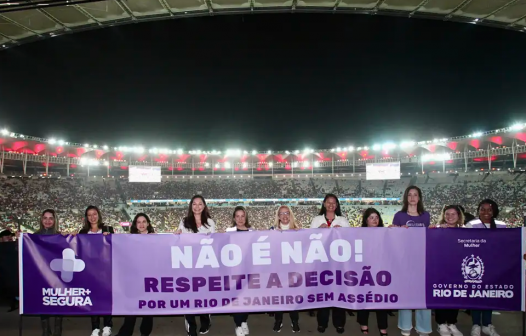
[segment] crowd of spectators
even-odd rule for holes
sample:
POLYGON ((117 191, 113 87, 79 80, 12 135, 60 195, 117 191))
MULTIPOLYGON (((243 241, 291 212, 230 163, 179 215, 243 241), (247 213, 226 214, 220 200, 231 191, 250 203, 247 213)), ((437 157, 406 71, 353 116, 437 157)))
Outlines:
MULTIPOLYGON (((40 212, 46 208, 57 209, 61 230, 65 232, 77 232, 82 225, 85 207, 95 205, 101 209, 105 223, 114 227, 118 232, 122 232, 119 222, 128 222, 138 210, 149 214, 158 232, 174 232, 187 211, 187 205, 138 207, 127 205, 125 200, 136 199, 188 199, 195 194, 201 194, 207 199, 292 198, 320 198, 326 193, 334 193, 341 197, 401 197, 407 185, 414 183, 423 189, 425 207, 432 215, 432 222, 437 222, 444 204, 459 204, 464 206, 469 213, 476 214, 477 203, 484 198, 490 198, 496 201, 502 209, 500 218, 512 226, 523 226, 523 220, 526 209, 526 176, 514 177, 499 175, 489 178, 468 175, 459 177, 404 179, 393 181, 367 181, 358 179, 312 178, 290 179, 220 179, 190 178, 167 181, 158 184, 132 183, 115 180, 87 181, 83 179, 29 179, 13 178, 0 181, 0 229, 8 228, 14 231, 19 223, 30 229, 37 229, 40 212)), ((341 207, 352 226, 360 226, 362 211, 369 206, 377 208, 384 217, 384 222, 389 223, 393 215, 401 206, 401 201, 363 201, 357 202, 345 202, 341 207)), ((271 201, 264 203, 252 203, 248 208, 250 220, 255 229, 268 229, 272 226, 278 203, 271 201)), ((210 212, 217 224, 219 232, 223 232, 230 224, 235 203, 210 205, 210 212)), ((312 218, 318 213, 320 205, 316 203, 294 202, 291 206, 301 227, 308 227, 312 218)))

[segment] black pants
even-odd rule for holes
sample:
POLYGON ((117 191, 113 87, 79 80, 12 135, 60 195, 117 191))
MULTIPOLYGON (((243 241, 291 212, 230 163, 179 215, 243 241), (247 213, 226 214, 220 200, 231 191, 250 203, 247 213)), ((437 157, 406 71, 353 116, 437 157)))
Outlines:
MULTIPOLYGON (((123 324, 118 332, 118 336, 132 336, 137 318, 136 316, 126 316, 123 324)), ((143 316, 140 327, 140 335, 150 335, 152 331, 153 327, 153 316, 143 316)))
POLYGON ((318 309, 317 314, 317 319, 318 325, 326 328, 328 327, 329 319, 330 314, 332 309, 332 319, 334 327, 336 328, 345 326, 346 318, 346 313, 345 309, 333 307, 334 308, 324 308, 318 309))
POLYGON ((199 316, 200 320, 201 326, 209 326, 211 323, 210 314, 203 314, 201 315, 185 315, 185 318, 187 326, 187 331, 196 330, 197 330, 196 317, 197 316, 199 316))
POLYGON ((459 311, 458 309, 441 309, 439 310, 435 310, 435 320, 437 324, 456 324, 459 311))
MULTIPOLYGON (((299 320, 299 313, 296 311, 289 311, 289 315, 292 322, 298 322, 299 320)), ((284 312, 275 312, 275 320, 278 321, 282 321, 283 319, 284 312)))
POLYGON ((245 322, 246 323, 248 319, 249 314, 247 313, 236 313, 238 314, 233 314, 234 321, 236 325, 236 327, 241 327, 241 324, 245 322))
POLYGON ((370 311, 371 312, 376 312, 377 322, 378 329, 383 330, 388 328, 388 312, 383 310, 359 310, 357 313, 357 321, 360 326, 368 326, 368 320, 370 311))
MULTIPOLYGON (((100 329, 100 316, 92 316, 91 319, 92 331, 96 329, 100 329)), ((112 316, 102 316, 103 320, 103 327, 113 327, 112 318, 112 316)))

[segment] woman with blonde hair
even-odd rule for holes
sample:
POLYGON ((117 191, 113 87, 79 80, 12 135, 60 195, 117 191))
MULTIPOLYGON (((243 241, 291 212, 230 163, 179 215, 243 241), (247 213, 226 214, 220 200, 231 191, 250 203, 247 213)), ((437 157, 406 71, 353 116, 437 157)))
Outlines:
POLYGON ((295 230, 299 229, 299 224, 296 220, 293 212, 288 205, 281 205, 276 211, 274 223, 274 228, 277 230, 295 230))
MULTIPOLYGON (((296 220, 292 210, 288 205, 282 205, 277 209, 275 217, 274 226, 275 230, 281 231, 290 230, 298 230, 299 226, 296 220)), ((300 332, 299 321, 299 315, 298 311, 289 311, 289 315, 291 320, 291 327, 293 332, 300 332)), ((277 312, 274 314, 275 320, 273 331, 276 332, 280 332, 283 325, 283 312, 277 312)))
POLYGON ((460 206, 456 205, 446 205, 443 209, 438 223, 430 225, 429 228, 457 228, 464 227, 464 223, 465 219, 464 214, 460 206))

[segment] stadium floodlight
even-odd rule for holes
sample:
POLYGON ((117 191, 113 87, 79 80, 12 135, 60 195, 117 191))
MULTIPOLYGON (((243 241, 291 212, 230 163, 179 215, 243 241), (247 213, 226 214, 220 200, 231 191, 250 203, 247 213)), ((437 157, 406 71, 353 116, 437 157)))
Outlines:
POLYGON ((374 146, 373 144, 373 150, 377 151, 380 150, 381 146, 379 144, 375 144, 374 146))
POLYGON ((335 149, 337 150, 336 151, 340 152, 341 150, 341 148, 339 147, 335 149))
POLYGON ((271 150, 268 150, 267 153, 268 154, 270 155, 272 152, 271 150))
POLYGON ((109 147, 107 145, 103 145, 103 147, 101 147, 105 150, 108 150, 109 147))
POLYGON ((84 147, 88 148, 89 146, 89 144, 84 144, 84 147))
POLYGON ((97 148, 99 147, 95 144, 94 146, 93 144, 93 148, 97 148))
POLYGON ((48 140, 48 143, 52 145, 54 145, 56 143, 56 139, 52 138, 48 140))
POLYGON ((472 137, 479 137, 483 135, 483 133, 481 132, 476 132, 472 134, 472 137))
POLYGON ((63 145, 65 144, 65 141, 63 140, 58 140, 58 145, 62 146, 63 145))
POLYGON ((9 132, 8 130, 4 128, 4 129, 1 130, 1 134, 5 136, 6 136, 10 133, 9 132))
POLYGON ((521 130, 524 126, 524 124, 517 123, 510 127, 512 129, 510 130, 517 131, 521 130))
POLYGON ((385 143, 384 145, 383 143, 382 149, 385 150, 389 150, 394 149, 396 148, 396 144, 392 143, 385 143))
POLYGON ((252 155, 256 155, 257 151, 255 150, 253 150, 252 153, 252 155))
POLYGON ((295 154, 299 154, 300 151, 299 150, 295 150, 295 154))
POLYGON ((334 152, 336 150, 334 148, 330 150, 330 152, 334 152))
POLYGON ((284 152, 287 154, 291 154, 290 153, 288 150, 284 152))
POLYGON ((402 148, 406 148, 415 146, 416 142, 412 141, 403 141, 405 142, 401 142, 400 147, 402 148))
POLYGON ((369 151, 369 147, 365 146, 363 149, 367 151, 368 149, 369 151))
POLYGON ((354 147, 353 146, 349 146, 348 149, 349 152, 353 152, 354 151, 354 147))
POLYGON ((178 149, 177 152, 177 154, 181 155, 182 153, 183 155, 183 150, 182 149, 178 149))

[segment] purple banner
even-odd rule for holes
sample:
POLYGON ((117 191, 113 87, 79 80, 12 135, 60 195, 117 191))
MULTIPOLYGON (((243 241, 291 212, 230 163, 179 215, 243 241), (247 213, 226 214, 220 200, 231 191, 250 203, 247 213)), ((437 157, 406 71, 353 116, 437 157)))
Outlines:
POLYGON ((521 234, 516 230, 445 230, 387 228, 334 228, 291 231, 264 231, 221 233, 209 235, 194 234, 172 235, 79 235, 75 237, 24 235, 21 241, 21 314, 171 315, 199 313, 217 313, 296 310, 335 306, 351 309, 410 309, 450 307, 521 310, 522 273, 521 234), (438 297, 434 290, 446 285, 464 284, 464 274, 477 278, 476 274, 462 271, 481 261, 466 258, 473 253, 484 262, 483 284, 509 286, 513 296, 508 291, 498 298, 474 298, 438 297), (483 239, 487 242, 475 250, 458 242, 468 239, 483 239))

